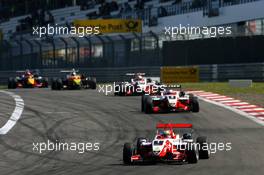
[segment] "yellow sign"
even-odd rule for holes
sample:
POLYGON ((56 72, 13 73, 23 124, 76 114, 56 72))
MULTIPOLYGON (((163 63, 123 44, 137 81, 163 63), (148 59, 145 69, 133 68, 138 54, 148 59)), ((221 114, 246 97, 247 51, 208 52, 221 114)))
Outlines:
POLYGON ((141 33, 142 31, 142 22, 141 20, 127 19, 100 19, 96 20, 76 20, 73 22, 75 27, 91 27, 93 28, 98 27, 101 34, 102 33, 121 33, 134 32, 141 33))
POLYGON ((194 66, 192 67, 162 67, 161 70, 161 79, 162 83, 168 84, 173 83, 191 82, 198 82, 199 80, 199 71, 198 67, 194 67, 194 66))

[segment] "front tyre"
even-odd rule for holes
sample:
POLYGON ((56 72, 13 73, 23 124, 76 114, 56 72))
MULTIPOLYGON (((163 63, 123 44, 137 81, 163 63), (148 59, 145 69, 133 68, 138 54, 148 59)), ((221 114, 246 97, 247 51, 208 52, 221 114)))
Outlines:
POLYGON ((130 143, 125 143, 123 149, 123 163, 127 165, 133 164, 132 163, 131 158, 133 154, 133 145, 130 143))
POLYGON ((199 159, 209 159, 210 152, 208 147, 207 138, 203 136, 199 137, 198 137, 196 141, 198 143, 199 147, 199 152, 198 150, 199 154, 199 159))
POLYGON ((56 79, 52 79, 51 89, 53 90, 57 90, 57 83, 56 79))
POLYGON ((96 81, 92 80, 90 80, 89 79, 88 84, 91 89, 96 89, 96 81))
POLYGON ((198 162, 199 156, 199 154, 195 147, 195 146, 190 143, 191 144, 186 145, 188 146, 188 149, 186 151, 187 158, 187 162, 190 164, 194 164, 198 162))
POLYGON ((48 83, 49 85, 48 81, 48 78, 44 78, 43 83, 43 88, 48 88, 48 83))

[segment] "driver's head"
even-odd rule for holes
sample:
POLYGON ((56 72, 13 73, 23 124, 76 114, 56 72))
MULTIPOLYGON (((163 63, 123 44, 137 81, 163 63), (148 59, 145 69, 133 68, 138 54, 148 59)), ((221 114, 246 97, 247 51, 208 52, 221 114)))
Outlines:
POLYGON ((165 89, 164 92, 165 95, 168 95, 173 93, 173 90, 169 89, 165 89))
POLYGON ((134 78, 137 80, 142 80, 144 78, 140 75, 138 75, 134 78))
POLYGON ((28 69, 25 71, 25 75, 31 75, 31 73, 28 69))
POLYGON ((180 97, 184 97, 185 96, 185 92, 183 91, 182 90, 179 94, 180 97))
POLYGON ((170 130, 162 130, 160 133, 161 136, 165 138, 169 137, 170 135, 170 130))
POLYGON ((164 130, 164 132, 166 135, 170 135, 170 130, 164 130))

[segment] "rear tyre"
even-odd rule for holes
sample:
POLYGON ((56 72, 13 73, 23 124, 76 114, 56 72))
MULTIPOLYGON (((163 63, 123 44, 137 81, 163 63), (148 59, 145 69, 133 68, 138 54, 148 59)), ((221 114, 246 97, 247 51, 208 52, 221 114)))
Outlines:
POLYGON ((119 83, 118 85, 115 85, 114 89, 115 87, 114 94, 116 96, 118 96, 120 92, 121 88, 119 83))
POLYGON ((144 95, 142 95, 141 102, 141 112, 145 112, 145 106, 146 96, 144 95))
POLYGON ((132 164, 131 158, 133 154, 133 147, 131 143, 125 143, 123 149, 123 163, 128 165, 132 164))
POLYGON ((169 106, 169 102, 167 98, 166 97, 163 101, 163 105, 164 104, 162 111, 163 109, 163 113, 169 113, 170 111, 169 106))
POLYGON ((199 112, 199 104, 197 98, 192 98, 191 102, 191 106, 192 112, 199 112))
POLYGON ((87 82, 90 88, 92 89, 96 89, 96 81, 94 80, 88 80, 88 82, 87 82))
POLYGON ((125 86, 121 83, 115 86, 115 90, 114 95, 117 96, 125 96, 125 92, 124 88, 125 86))
POLYGON ((56 79, 52 79, 51 89, 53 90, 57 90, 57 83, 56 79))
POLYGON ((16 87, 16 80, 12 78, 9 78, 8 81, 8 89, 15 89, 16 87))
POLYGON ((188 94, 190 99, 191 99, 195 96, 191 93, 189 94, 188 94))
POLYGON ((197 150, 196 150, 194 145, 188 144, 188 149, 186 155, 187 153, 187 161, 188 163, 193 164, 197 163, 199 158, 199 154, 197 150))
POLYGON ((153 108, 152 99, 148 96, 145 101, 145 113, 147 114, 151 114, 153 111, 152 106, 153 108))
POLYGON ((60 78, 56 80, 57 90, 61 90, 63 88, 63 84, 62 79, 61 80, 60 78))
POLYGON ((199 154, 199 159, 209 159, 210 151, 208 149, 207 138, 203 136, 199 137, 198 137, 196 141, 198 143, 199 147, 199 152, 198 150, 199 154))

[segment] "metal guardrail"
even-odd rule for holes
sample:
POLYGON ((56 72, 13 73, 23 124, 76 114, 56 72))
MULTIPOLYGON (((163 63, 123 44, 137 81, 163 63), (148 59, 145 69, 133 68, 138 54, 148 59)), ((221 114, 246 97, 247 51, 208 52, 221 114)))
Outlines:
MULTIPOLYGON (((205 82, 223 81, 227 81, 230 79, 249 79, 260 82, 264 82, 264 62, 262 63, 235 64, 223 64, 215 65, 217 64, 209 65, 199 65, 200 75, 200 81, 205 82)), ((145 72, 147 77, 160 77, 160 66, 154 67, 133 67, 111 68, 81 68, 78 70, 88 76, 96 77, 97 81, 102 83, 109 82, 115 82, 126 81, 130 78, 125 75, 127 73, 145 72)), ((50 79, 54 77, 60 77, 64 74, 59 72, 63 69, 43 69, 39 71, 41 71, 41 75, 50 79)), ((14 71, 0 71, 0 84, 7 84, 8 77, 14 77, 18 74, 14 71)))

